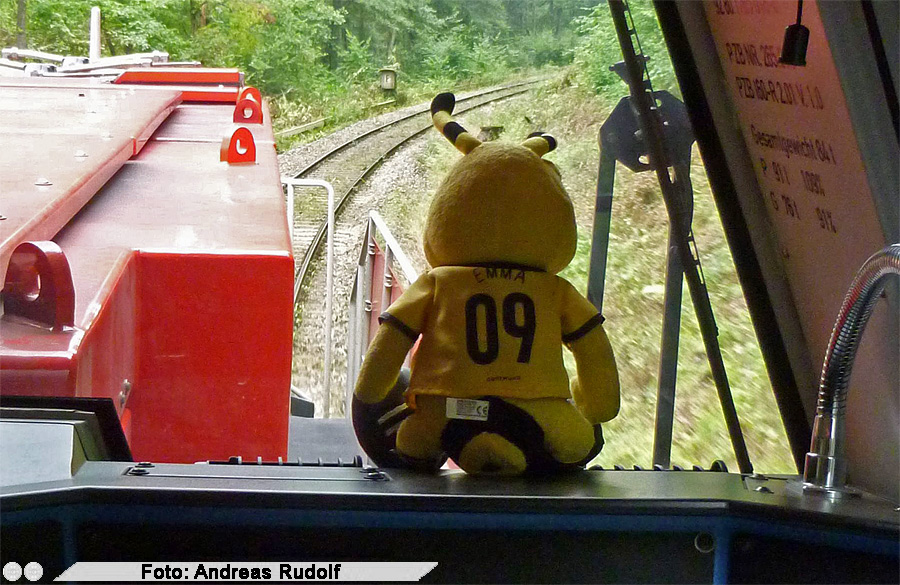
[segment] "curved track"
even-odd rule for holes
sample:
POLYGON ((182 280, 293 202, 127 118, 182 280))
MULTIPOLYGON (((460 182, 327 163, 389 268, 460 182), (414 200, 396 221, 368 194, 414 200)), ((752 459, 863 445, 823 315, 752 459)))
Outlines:
MULTIPOLYGON (((394 120, 354 135, 292 173, 296 178, 315 178, 329 181, 335 189, 335 242, 333 336, 333 355, 330 412, 337 416, 342 412, 346 365, 346 305, 352 280, 355 274, 359 243, 365 225, 361 220, 375 204, 366 197, 360 198, 355 196, 370 175, 388 158, 411 140, 432 128, 428 106, 421 106, 394 120)), ((324 336, 323 332, 325 284, 324 253, 320 253, 327 228, 327 205, 324 193, 319 189, 297 189, 293 223, 294 230, 293 243, 296 267, 294 295, 295 309, 294 364, 293 383, 316 402, 316 412, 322 412, 326 397, 321 395, 324 384, 324 336)), ((542 79, 512 84, 458 97, 454 114, 459 114, 478 107, 527 92, 541 83, 542 79)))

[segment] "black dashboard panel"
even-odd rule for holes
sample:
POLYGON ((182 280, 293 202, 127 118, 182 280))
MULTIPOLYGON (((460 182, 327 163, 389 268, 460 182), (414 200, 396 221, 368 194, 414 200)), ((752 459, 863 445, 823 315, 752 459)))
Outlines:
POLYGON ((71 480, 4 488, 0 500, 3 510, 2 561, 27 562, 35 554, 55 570, 78 561, 437 561, 439 566, 426 577, 429 582, 850 582, 858 575, 870 582, 896 581, 900 520, 892 504, 869 495, 838 502, 799 493, 792 479, 700 471, 589 471, 548 479, 491 480, 448 471, 432 476, 349 467, 140 464, 87 461, 71 480))

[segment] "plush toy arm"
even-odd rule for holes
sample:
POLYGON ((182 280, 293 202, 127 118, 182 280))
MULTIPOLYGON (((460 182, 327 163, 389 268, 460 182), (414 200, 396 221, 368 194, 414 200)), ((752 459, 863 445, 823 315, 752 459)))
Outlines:
POLYGON ((620 405, 619 378, 612 349, 603 327, 597 326, 584 336, 567 344, 568 348, 573 352, 576 361, 577 377, 572 384, 572 392, 575 403, 590 423, 595 425, 612 419, 617 415, 620 405))
POLYGON ((393 387, 406 356, 422 330, 431 301, 435 281, 429 273, 424 273, 378 318, 381 324, 367 351, 354 391, 355 396, 364 403, 371 404, 382 401, 393 387))
POLYGON ((390 322, 384 322, 379 328, 368 349, 357 380, 354 392, 355 396, 363 402, 369 404, 380 402, 385 398, 395 383, 406 356, 414 343, 407 333, 403 332, 390 322))

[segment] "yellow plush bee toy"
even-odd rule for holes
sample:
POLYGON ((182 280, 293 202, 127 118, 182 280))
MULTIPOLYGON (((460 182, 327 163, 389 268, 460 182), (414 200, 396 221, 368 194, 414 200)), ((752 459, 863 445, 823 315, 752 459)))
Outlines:
POLYGON ((354 391, 353 420, 360 443, 376 464, 430 470, 439 468, 449 455, 467 473, 507 475, 550 472, 581 467, 603 447, 600 424, 615 417, 619 408, 619 383, 612 349, 602 326, 603 317, 568 281, 556 275, 572 260, 576 247, 576 226, 572 204, 564 189, 556 166, 540 157, 554 149, 557 143, 550 135, 535 133, 520 144, 483 143, 450 118, 456 99, 446 92, 433 99, 431 110, 434 126, 464 154, 440 186, 431 205, 424 234, 424 252, 433 269, 419 277, 380 318, 381 325, 368 350, 354 391), (575 354, 577 377, 570 385, 562 357, 563 344, 575 354), (401 369, 407 354, 419 339, 407 382, 401 369))

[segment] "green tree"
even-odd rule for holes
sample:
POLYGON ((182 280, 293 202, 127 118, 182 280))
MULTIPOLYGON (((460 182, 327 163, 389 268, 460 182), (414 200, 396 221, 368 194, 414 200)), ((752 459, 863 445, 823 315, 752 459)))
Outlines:
MULTIPOLYGON (((615 91, 625 90, 625 86, 617 75, 609 70, 609 66, 623 59, 611 18, 608 5, 604 3, 597 6, 587 15, 576 20, 577 29, 581 39, 575 51, 575 63, 579 76, 596 91, 600 92, 611 89, 615 91)), ((661 33, 654 8, 649 0, 630 0, 629 6, 644 54, 649 57, 648 70, 655 90, 663 89, 678 93, 677 83, 664 40, 661 33)))
MULTIPOLYGON (((0 44, 11 45, 18 41, 19 16, 25 16, 29 47, 69 55, 87 55, 91 5, 101 6, 103 55, 107 56, 154 50, 166 50, 173 60, 198 60, 207 66, 240 67, 249 80, 266 92, 310 97, 337 96, 372 86, 378 67, 399 64, 401 75, 413 82, 446 86, 447 82, 482 83, 501 80, 517 69, 570 63, 575 42, 572 21, 590 0, 423 0, 184 0, 23 0, 0 3, 0 44)), ((593 25, 586 21, 581 25, 590 31, 593 25)))
POLYGON ((315 96, 316 87, 333 83, 334 78, 327 65, 325 47, 330 38, 331 25, 341 23, 344 17, 330 6, 317 0, 274 0, 269 2, 270 10, 261 23, 253 27, 258 41, 247 68, 249 78, 262 89, 272 92, 282 92, 298 88, 304 95, 315 96))
POLYGON ((24 44, 24 30, 14 41, 6 26, 15 11, 17 29, 20 24, 28 30, 27 47, 50 52, 72 55, 85 55, 88 51, 90 11, 94 5, 101 7, 103 54, 107 56, 158 49, 178 54, 185 49, 187 43, 179 16, 184 0, 31 0, 27 2, 20 0, 16 11, 8 10, 5 2, 0 10, 0 40, 4 44, 24 44))

